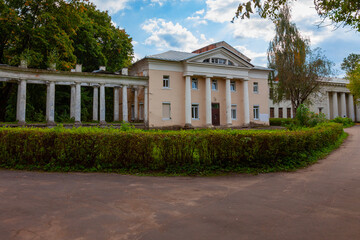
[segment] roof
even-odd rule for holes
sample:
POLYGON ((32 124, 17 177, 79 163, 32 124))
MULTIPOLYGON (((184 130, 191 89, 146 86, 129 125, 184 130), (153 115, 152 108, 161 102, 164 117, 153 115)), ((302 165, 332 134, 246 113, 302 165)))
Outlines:
POLYGON ((170 50, 166 52, 154 55, 151 55, 144 58, 158 59, 160 60, 177 61, 181 61, 197 55, 199 54, 193 53, 183 52, 170 50))

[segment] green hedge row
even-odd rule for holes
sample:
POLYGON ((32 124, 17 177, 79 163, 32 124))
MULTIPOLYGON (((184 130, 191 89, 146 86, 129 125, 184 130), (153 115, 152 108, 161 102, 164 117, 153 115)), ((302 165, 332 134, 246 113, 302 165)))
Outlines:
POLYGON ((0 167, 51 170, 75 170, 112 171, 125 170, 183 172, 199 172, 205 170, 235 170, 241 168, 261 168, 281 166, 295 166, 306 159, 311 152, 327 147, 338 140, 343 132, 342 125, 334 123, 329 123, 317 127, 300 131, 212 130, 198 131, 194 130, 182 131, 121 131, 114 129, 103 129, 89 128, 65 129, 61 128, 51 129, 21 128, 0 128, 0 167))
POLYGON ((290 118, 270 118, 269 121, 271 126, 284 126, 289 124, 294 123, 294 119, 290 118))

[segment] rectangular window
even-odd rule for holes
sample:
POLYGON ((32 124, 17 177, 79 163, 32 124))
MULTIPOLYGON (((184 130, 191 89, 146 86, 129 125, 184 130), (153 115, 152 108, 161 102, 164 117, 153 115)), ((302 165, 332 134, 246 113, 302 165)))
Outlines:
POLYGON ((232 120, 236 120, 237 118, 237 105, 231 105, 231 116, 232 120))
POLYGON ((254 82, 253 85, 253 91, 254 93, 258 93, 258 82, 254 82))
POLYGON ((143 103, 139 103, 139 111, 138 109, 139 113, 139 120, 143 120, 144 116, 144 104, 143 103))
POLYGON ((170 87, 169 84, 169 80, 170 82, 169 76, 163 76, 163 88, 169 88, 170 87))
POLYGON ((192 89, 198 89, 198 79, 196 78, 192 78, 192 89))
POLYGON ((236 85, 235 81, 231 81, 230 84, 230 89, 232 92, 236 92, 236 85))
POLYGON ((162 103, 162 116, 163 120, 167 120, 171 119, 171 108, 170 103, 162 103))
POLYGON ((271 107, 270 110, 270 118, 275 118, 275 112, 273 107, 271 107))
POLYGON ((319 114, 322 113, 323 113, 323 107, 319 107, 319 114))
POLYGON ((135 107, 133 103, 131 106, 131 120, 133 120, 134 122, 135 118, 135 107))
POLYGON ((192 119, 199 119, 199 104, 192 104, 192 119))
POLYGON ((257 105, 253 106, 253 108, 254 120, 259 120, 259 107, 260 106, 257 105))
POLYGON ((283 118, 283 108, 279 108, 278 111, 278 118, 283 118))
POLYGON ((287 108, 287 118, 291 118, 291 108, 287 108))
POLYGON ((218 90, 218 87, 217 80, 212 80, 212 90, 216 90, 214 91, 218 90))

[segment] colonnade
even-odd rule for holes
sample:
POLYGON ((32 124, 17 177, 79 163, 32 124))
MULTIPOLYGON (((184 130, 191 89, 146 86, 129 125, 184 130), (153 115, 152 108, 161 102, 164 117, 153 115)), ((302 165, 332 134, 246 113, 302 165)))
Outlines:
MULTIPOLYGON (((106 84, 103 83, 91 85, 93 88, 93 121, 100 121, 100 124, 105 124, 105 90, 106 84), (99 88, 100 90, 100 102, 99 99, 99 88)), ((122 88, 122 119, 125 123, 129 121, 128 110, 128 101, 127 90, 129 85, 124 84, 117 86, 110 86, 114 88, 114 121, 119 121, 119 89, 122 88)), ((75 82, 70 84, 71 88, 70 109, 70 117, 75 119, 75 123, 81 123, 81 82, 75 82)), ((26 93, 27 79, 20 79, 18 82, 17 107, 16 118, 19 124, 25 124, 26 112, 26 93)), ((49 125, 54 124, 55 120, 55 91, 56 81, 46 81, 47 88, 46 103, 46 120, 49 125)), ((143 85, 144 91, 144 121, 147 125, 148 113, 148 87, 143 85)), ((135 119, 138 119, 138 94, 139 86, 132 86, 134 89, 134 111, 135 119)))
MULTIPOLYGON (((191 98, 191 76, 186 74, 185 79, 185 126, 191 126, 191 105, 192 107, 191 98)), ((211 90, 212 92, 211 84, 211 80, 212 76, 206 76, 205 80, 205 84, 206 112, 206 126, 212 126, 212 107, 211 90)), ((243 84, 244 116, 245 121, 245 125, 250 125, 249 102, 248 83, 248 79, 242 79, 243 84)), ((227 125, 232 125, 231 110, 231 78, 227 77, 226 80, 226 121, 227 125)))
POLYGON ((353 95, 349 93, 348 92, 348 97, 346 98, 347 93, 343 92, 328 92, 328 118, 330 119, 338 117, 348 117, 355 121, 355 112, 353 95), (338 99, 338 95, 340 95, 340 104, 338 100, 338 99), (332 105, 330 102, 330 97, 332 100, 332 105))

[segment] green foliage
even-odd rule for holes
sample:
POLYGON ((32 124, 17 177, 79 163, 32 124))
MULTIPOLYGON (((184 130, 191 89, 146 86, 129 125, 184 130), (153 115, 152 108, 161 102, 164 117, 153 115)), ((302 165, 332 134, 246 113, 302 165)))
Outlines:
MULTIPOLYGON (((339 27, 342 25, 351 27, 360 32, 360 23, 359 16, 360 2, 357 0, 337 1, 321 0, 314 0, 314 5, 317 12, 320 17, 324 19, 329 18, 335 25, 335 27, 339 27)), ((262 18, 268 18, 272 20, 276 19, 279 17, 281 10, 283 6, 293 2, 293 0, 248 0, 247 2, 243 2, 239 4, 234 17, 233 22, 235 18, 250 18, 250 14, 253 14, 253 11, 256 10, 262 18)))
POLYGON ((269 121, 271 126, 285 126, 293 123, 294 121, 294 119, 290 118, 270 118, 269 121))
POLYGON ((299 131, 258 131, 224 130, 154 131, 145 131, 133 129, 124 124, 123 130, 108 128, 87 128, 65 129, 60 126, 53 129, 19 128, 0 128, 0 167, 16 168, 21 167, 31 169, 77 171, 89 170, 94 171, 136 171, 140 172, 159 171, 170 173, 178 173, 199 174, 205 171, 215 172, 220 171, 242 171, 246 169, 258 169, 258 171, 266 171, 270 169, 290 169, 308 164, 312 153, 328 147, 339 139, 343 132, 342 126, 334 122, 299 131))
POLYGON ((347 72, 348 73, 354 71, 359 63, 360 63, 360 54, 355 54, 351 53, 353 54, 349 54, 349 56, 343 59, 343 63, 341 65, 341 69, 347 72))
POLYGON ((269 67, 277 71, 269 73, 269 84, 272 89, 272 100, 276 103, 286 100, 290 100, 294 111, 309 98, 309 96, 319 90, 320 83, 319 78, 327 77, 331 72, 332 63, 323 55, 320 49, 310 50, 309 40, 302 38, 295 24, 290 22, 290 10, 286 5, 281 11, 278 18, 275 22, 276 31, 274 39, 269 43, 268 56, 269 67))
POLYGON ((353 93, 354 99, 358 102, 360 99, 360 62, 355 66, 354 70, 347 72, 347 77, 345 77, 349 80, 349 84, 347 84, 347 85, 352 95, 353 93))
POLYGON ((303 104, 301 104, 298 108, 297 110, 295 119, 293 124, 288 127, 291 129, 293 129, 307 127, 314 127, 322 123, 328 122, 326 115, 322 113, 318 114, 315 113, 310 111, 308 107, 307 107, 303 104))
POLYGON ((347 118, 346 116, 345 118, 339 117, 334 118, 336 119, 331 120, 331 122, 340 123, 346 128, 349 127, 356 125, 355 124, 352 120, 351 118, 347 118))

